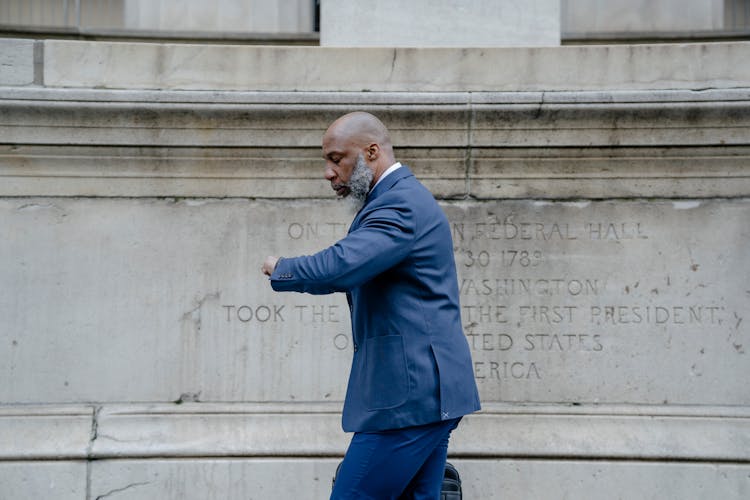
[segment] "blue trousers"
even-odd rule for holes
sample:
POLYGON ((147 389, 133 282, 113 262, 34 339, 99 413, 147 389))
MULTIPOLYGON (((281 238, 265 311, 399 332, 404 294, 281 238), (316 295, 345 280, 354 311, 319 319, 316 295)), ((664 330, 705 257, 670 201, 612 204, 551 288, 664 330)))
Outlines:
POLYGON ((461 418, 424 425, 393 430, 376 432, 360 432, 354 434, 338 473, 330 500, 372 499, 370 500, 439 500, 447 454, 450 433, 456 428, 461 418))

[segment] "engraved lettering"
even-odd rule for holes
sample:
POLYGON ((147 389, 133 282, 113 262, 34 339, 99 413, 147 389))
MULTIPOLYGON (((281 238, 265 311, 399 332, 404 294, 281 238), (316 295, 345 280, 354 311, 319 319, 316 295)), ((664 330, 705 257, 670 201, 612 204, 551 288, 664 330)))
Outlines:
POLYGON ((506 379, 525 380, 532 379, 541 380, 541 376, 538 368, 535 362, 507 361, 498 362, 494 361, 474 361, 474 372, 475 378, 479 380, 488 379, 501 380, 506 379))
POLYGON ((294 305, 294 309, 297 311, 299 320, 304 322, 323 323, 339 323, 338 313, 339 305, 294 305))
POLYGON ((613 305, 599 306, 595 305, 590 307, 590 322, 599 325, 608 325, 647 324, 658 325, 671 324, 682 325, 688 324, 707 325, 721 325, 723 308, 719 306, 693 305, 677 305, 673 306, 655 305, 639 305, 617 306, 613 305))
POLYGON ((648 238, 642 230, 640 222, 622 222, 618 223, 608 222, 599 222, 595 223, 588 223, 587 228, 590 240, 613 240, 644 239, 648 238))
POLYGON ((256 306, 242 305, 221 305, 226 311, 226 321, 231 322, 234 318, 243 323, 247 323, 252 321, 256 321, 261 323, 270 322, 285 322, 283 314, 285 305, 260 305, 256 306))
POLYGON ((460 295, 471 296, 512 296, 519 295, 558 296, 562 295, 573 296, 594 296, 599 295, 602 285, 598 279, 582 278, 575 279, 557 278, 509 278, 479 279, 465 278, 460 281, 459 289, 460 295))
POLYGON ((569 306, 523 305, 519 307, 519 315, 521 322, 528 321, 539 323, 551 324, 570 323, 574 322, 574 313, 577 309, 577 306, 569 306))

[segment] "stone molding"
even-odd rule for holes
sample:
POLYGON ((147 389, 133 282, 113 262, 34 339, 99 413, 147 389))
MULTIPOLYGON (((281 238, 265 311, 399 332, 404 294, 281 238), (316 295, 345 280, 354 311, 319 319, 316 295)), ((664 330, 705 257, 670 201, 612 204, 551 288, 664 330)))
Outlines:
POLYGON ((399 158, 410 164, 437 196, 444 199, 668 197, 736 197, 750 194, 750 90, 573 92, 483 93, 342 93, 126 91, 0 88, 0 156, 1 196, 128 196, 314 198, 330 196, 321 176, 320 139, 328 123, 344 112, 360 108, 378 114, 390 127, 399 158), (294 189, 279 186, 280 179, 295 178, 294 189))
POLYGON ((750 66, 746 65, 749 42, 647 45, 488 48, 367 48, 218 46, 175 44, 151 44, 46 40, 44 44, 44 85, 54 87, 156 89, 176 89, 334 91, 405 91, 409 92, 562 90, 727 88, 745 86, 750 79, 750 66))
MULTIPOLYGON (((237 403, 131 404, 51 406, 37 405, 4 407, 0 412, 0 427, 5 445, 0 452, 0 461, 82 459, 88 460, 208 457, 341 457, 346 449, 349 437, 340 431, 340 402, 326 403, 237 403)), ((521 405, 489 403, 480 413, 467 417, 452 439, 451 455, 463 458, 520 458, 527 459, 560 458, 593 459, 602 458, 626 460, 663 459, 702 462, 750 462, 750 410, 745 407, 659 407, 631 405, 521 405)))
POLYGON ((746 63, 750 42, 637 45, 589 45, 549 47, 461 48, 361 48, 169 44, 90 41, 1 39, 0 59, 4 64, 0 85, 124 89, 187 90, 364 92, 448 92, 642 90, 662 90, 748 87, 750 68, 746 63), (368 69, 363 71, 361 62, 366 60, 368 69), (35 64, 38 78, 32 78, 35 64))

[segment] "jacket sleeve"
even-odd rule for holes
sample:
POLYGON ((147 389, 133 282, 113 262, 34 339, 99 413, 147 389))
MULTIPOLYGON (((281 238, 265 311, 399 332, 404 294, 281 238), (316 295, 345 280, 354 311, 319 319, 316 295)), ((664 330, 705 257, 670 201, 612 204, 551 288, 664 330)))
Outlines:
POLYGON ((389 206, 372 209, 369 213, 363 214, 362 221, 358 227, 337 243, 313 255, 280 259, 270 279, 272 288, 277 291, 294 291, 315 294, 324 294, 347 291, 359 286, 402 261, 409 253, 413 245, 415 232, 415 217, 412 209, 407 206, 389 206))

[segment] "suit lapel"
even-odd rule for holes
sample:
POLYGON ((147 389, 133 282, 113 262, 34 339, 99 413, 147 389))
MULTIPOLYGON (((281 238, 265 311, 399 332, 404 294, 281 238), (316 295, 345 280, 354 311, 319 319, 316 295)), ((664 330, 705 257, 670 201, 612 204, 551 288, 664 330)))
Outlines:
POLYGON ((358 227, 360 222, 360 216, 369 203, 390 189, 400 180, 406 177, 413 176, 413 174, 407 166, 402 164, 402 166, 390 174, 378 184, 376 186, 368 195, 362 208, 356 214, 348 231, 349 234, 358 227))
POLYGON ((391 173, 384 179, 368 194, 365 205, 379 196, 383 193, 392 188, 395 183, 404 178, 413 175, 409 168, 405 165, 402 164, 402 166, 391 173))

